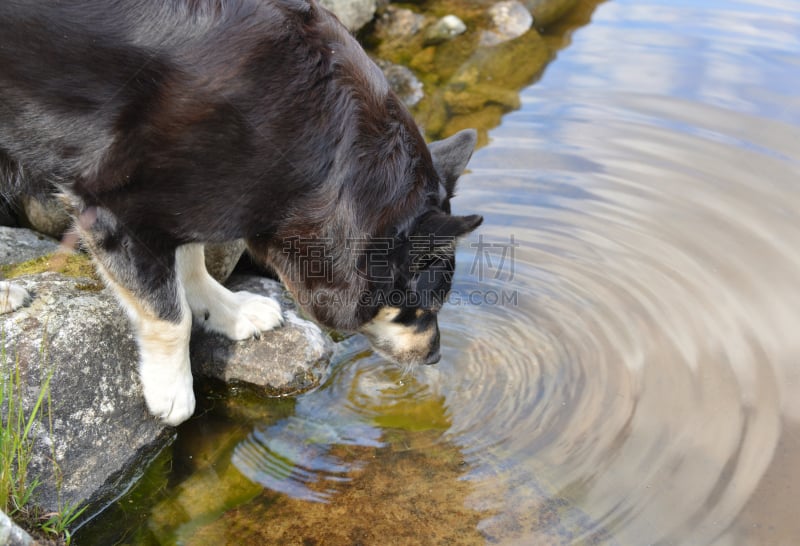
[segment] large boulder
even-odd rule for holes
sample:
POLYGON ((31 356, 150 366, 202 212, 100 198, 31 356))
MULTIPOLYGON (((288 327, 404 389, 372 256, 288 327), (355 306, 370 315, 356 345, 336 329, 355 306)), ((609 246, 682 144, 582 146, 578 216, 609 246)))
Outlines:
MULTIPOLYGON (((28 475, 39 477, 41 484, 35 492, 34 503, 46 512, 118 493, 131 478, 131 472, 159 448, 171 432, 147 412, 137 374, 138 355, 134 335, 128 320, 111 292, 95 278, 85 276, 87 269, 71 267, 68 273, 81 272, 78 276, 49 271, 33 272, 25 264, 15 269, 29 273, 11 280, 33 294, 30 305, 0 317, 0 349, 4 355, 0 371, 6 381, 13 381, 15 370, 19 370, 18 392, 26 412, 32 411, 44 386, 50 387, 41 417, 32 430, 34 452, 28 475)), ((325 377, 333 341, 314 324, 301 318, 278 282, 258 277, 241 277, 232 282, 231 288, 277 297, 283 306, 286 326, 264 334, 257 340, 234 342, 216 334, 194 331, 191 345, 195 376, 205 375, 231 382, 250 383, 276 394, 297 393, 317 385, 325 377)), ((3 243, 20 243, 24 250, 12 259, 31 259, 46 251, 58 247, 54 241, 41 240, 26 229, 5 231, 0 227, 0 255, 4 261, 13 254, 3 243)), ((48 268, 53 261, 46 257, 28 263, 48 268)), ((88 263, 86 256, 70 259, 88 263)))
POLYGON ((44 385, 49 385, 49 404, 44 405, 42 417, 33 429, 34 453, 28 475, 40 477, 41 482, 35 493, 35 503, 45 511, 57 511, 66 504, 86 501, 103 493, 106 487, 114 485, 111 477, 121 475, 155 444, 165 427, 147 413, 137 375, 137 349, 129 323, 112 295, 93 279, 69 277, 50 272, 13 279, 34 295, 30 305, 0 318, 5 358, 3 372, 8 376, 13 368, 18 368, 20 375, 20 390, 26 412, 31 411, 44 385))

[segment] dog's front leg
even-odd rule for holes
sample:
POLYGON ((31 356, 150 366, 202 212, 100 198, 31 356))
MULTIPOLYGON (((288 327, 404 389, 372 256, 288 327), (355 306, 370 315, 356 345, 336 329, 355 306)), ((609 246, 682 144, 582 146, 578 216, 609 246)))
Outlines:
POLYGON ((127 312, 135 329, 140 356, 139 370, 146 403, 150 412, 167 424, 176 425, 188 419, 194 413, 195 401, 189 355, 189 342, 192 318, 186 298, 175 268, 175 247, 161 239, 151 239, 134 231, 127 231, 121 228, 114 217, 105 210, 98 209, 96 219, 91 225, 81 228, 83 239, 94 256, 98 269, 127 312))
POLYGON ((280 305, 273 299, 244 291, 234 293, 221 285, 206 271, 204 255, 204 246, 200 244, 189 244, 178 248, 176 258, 178 274, 185 291, 188 303, 195 318, 205 329, 220 333, 233 340, 242 340, 257 336, 262 332, 280 326, 283 322, 280 305))

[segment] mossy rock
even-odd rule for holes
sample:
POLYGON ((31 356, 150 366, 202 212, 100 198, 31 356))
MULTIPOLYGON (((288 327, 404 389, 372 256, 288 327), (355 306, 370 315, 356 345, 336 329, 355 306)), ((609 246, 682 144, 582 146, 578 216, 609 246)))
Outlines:
POLYGON ((86 255, 78 252, 69 254, 61 252, 55 252, 20 263, 0 265, 0 276, 10 279, 26 275, 38 274, 48 272, 57 272, 67 277, 88 279, 95 281, 78 286, 81 290, 101 291, 103 287, 90 258, 86 255))

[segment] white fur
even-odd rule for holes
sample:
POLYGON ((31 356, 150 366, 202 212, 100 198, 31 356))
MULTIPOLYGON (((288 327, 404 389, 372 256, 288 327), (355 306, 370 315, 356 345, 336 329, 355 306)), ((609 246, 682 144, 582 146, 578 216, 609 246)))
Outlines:
POLYGON ((263 331, 270 330, 283 324, 283 318, 279 304, 274 299, 243 291, 233 293, 224 287, 209 275, 205 267, 204 248, 202 244, 192 244, 179 247, 176 256, 178 274, 185 291, 189 306, 195 319, 207 330, 220 333, 233 340, 242 340, 257 336, 263 331))
POLYGON ((29 298, 29 294, 25 289, 5 281, 0 281, 0 314, 11 312, 23 306, 29 298))
POLYGON ((185 295, 179 284, 179 294, 181 306, 181 321, 176 323, 160 319, 126 288, 117 283, 113 276, 97 261, 98 270, 104 277, 108 286, 113 290, 118 300, 129 316, 136 331, 136 339, 139 350, 139 372, 145 401, 150 412, 165 423, 175 426, 187 420, 193 414, 195 407, 195 400, 189 355, 189 344, 192 322, 192 318, 185 295))
POLYGON ((195 408, 195 400, 189 355, 189 341, 191 329, 191 316, 184 297, 183 299, 184 309, 183 318, 179 324, 146 318, 139 321, 138 339, 140 354, 140 376, 147 405, 151 413, 169 425, 177 425, 191 417, 195 408))

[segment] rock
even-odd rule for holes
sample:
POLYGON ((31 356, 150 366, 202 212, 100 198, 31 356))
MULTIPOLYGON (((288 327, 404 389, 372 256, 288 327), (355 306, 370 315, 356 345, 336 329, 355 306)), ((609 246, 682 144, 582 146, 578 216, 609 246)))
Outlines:
POLYGON ((333 342, 317 325, 298 316, 295 306, 285 295, 281 284, 270 279, 253 276, 233 277, 228 286, 233 291, 245 290, 278 299, 281 303, 286 321, 284 327, 261 334, 261 339, 235 342, 216 334, 194 330, 191 345, 191 357, 194 371, 198 374, 212 377, 228 382, 246 382, 263 388, 271 394, 282 395, 298 393, 317 386, 326 376, 329 362, 333 349, 333 342))
POLYGON ((218 282, 223 283, 228 279, 246 249, 246 244, 243 239, 224 243, 207 243, 205 246, 205 263, 208 271, 218 282))
POLYGON ((49 376, 50 413, 34 426, 34 455, 28 474, 41 477, 41 484, 34 494, 34 502, 45 511, 55 511, 67 503, 79 503, 103 494, 111 476, 118 475, 125 470, 156 442, 165 427, 148 415, 137 376, 137 351, 130 325, 110 292, 99 289, 92 279, 66 277, 57 273, 43 273, 13 280, 35 295, 30 306, 0 317, 6 359, 4 373, 13 365, 18 366, 24 391, 24 406, 29 412, 49 376))
POLYGON ((22 211, 24 217, 22 223, 27 227, 31 228, 36 231, 57 239, 60 239, 65 232, 71 228, 73 221, 64 208, 63 204, 55 197, 40 199, 34 197, 26 196, 21 199, 22 211))
POLYGON ((346 27, 352 32, 359 30, 373 19, 377 8, 376 0, 321 0, 322 6, 333 12, 346 27))
POLYGON ((568 13, 578 2, 578 0, 522 0, 523 2, 533 15, 534 23, 538 28, 542 28, 546 27, 560 19, 568 13))
POLYGON ((451 14, 444 17, 438 20, 426 30, 423 45, 426 46, 436 45, 447 41, 463 33, 467 30, 466 24, 456 16, 451 14))
POLYGON ((505 0, 491 6, 488 11, 493 27, 482 33, 480 43, 485 46, 494 46, 514 39, 526 33, 531 27, 533 23, 533 17, 526 7, 516 0, 505 0))
POLYGON ((15 524, 5 513, 0 510, 0 545, 13 546, 34 546, 35 543, 32 537, 26 532, 15 524))
POLYGON ((54 252, 59 248, 59 243, 55 240, 24 228, 15 228, 0 226, 0 265, 14 264, 28 261, 46 254, 54 252))
MULTIPOLYGON (((30 305, 0 317, 0 328, 5 360, 1 369, 6 375, 14 368, 19 368, 24 407, 30 412, 42 388, 49 381, 49 411, 33 428, 34 454, 28 475, 41 477, 41 484, 34 494, 34 503, 46 513, 67 505, 107 498, 122 491, 131 478, 131 469, 136 469, 159 448, 169 431, 146 410, 137 373, 138 354, 131 326, 113 295, 92 279, 49 272, 15 278, 13 282, 29 290, 34 296, 30 305)), ((256 277, 236 278, 231 288, 278 296, 285 308, 286 325, 255 340, 234 343, 218 335, 195 331, 191 347, 195 375, 209 375, 231 381, 241 381, 261 385, 274 394, 293 394, 317 385, 325 377, 333 343, 316 325, 300 318, 277 282, 256 277)))
POLYGON ((384 61, 379 61, 378 64, 381 68, 391 88, 399 97, 408 108, 412 107, 418 103, 424 96, 423 85, 415 75, 409 68, 384 61))
POLYGON ((402 37, 407 38, 416 35, 424 26, 426 19, 423 15, 416 13, 409 9, 396 7, 398 6, 388 5, 382 12, 377 22, 376 29, 376 34, 384 39, 391 38, 398 38, 402 37))

